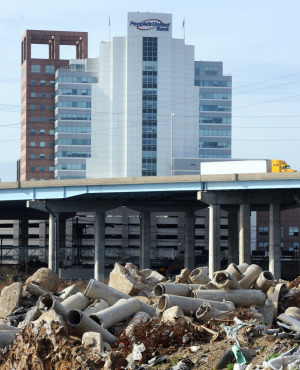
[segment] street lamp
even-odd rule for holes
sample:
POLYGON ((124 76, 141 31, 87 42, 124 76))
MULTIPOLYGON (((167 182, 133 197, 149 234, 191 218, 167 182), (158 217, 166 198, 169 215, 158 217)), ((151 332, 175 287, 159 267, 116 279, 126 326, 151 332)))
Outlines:
POLYGON ((171 114, 171 162, 170 166, 171 172, 171 177, 173 174, 173 118, 175 115, 175 114, 173 111, 171 114))

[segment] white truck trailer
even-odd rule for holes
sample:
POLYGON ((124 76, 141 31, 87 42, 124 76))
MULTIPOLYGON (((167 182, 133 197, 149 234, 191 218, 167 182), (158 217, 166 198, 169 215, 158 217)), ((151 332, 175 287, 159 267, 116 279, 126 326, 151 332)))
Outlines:
POLYGON ((243 173, 257 173, 280 172, 297 172, 291 169, 284 160, 274 160, 272 159, 268 160, 264 159, 258 160, 254 159, 252 160, 240 160, 218 161, 214 162, 210 161, 200 163, 200 174, 203 175, 224 174, 243 173))

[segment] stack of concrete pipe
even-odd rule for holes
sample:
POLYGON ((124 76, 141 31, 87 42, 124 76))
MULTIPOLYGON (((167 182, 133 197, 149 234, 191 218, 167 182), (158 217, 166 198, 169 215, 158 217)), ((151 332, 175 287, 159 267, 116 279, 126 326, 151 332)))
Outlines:
POLYGON ((270 299, 276 299, 274 292, 275 280, 273 275, 268 271, 264 271, 256 264, 249 265, 245 264, 240 265, 236 265, 232 263, 224 270, 215 272, 211 280, 200 267, 192 271, 190 275, 190 284, 160 283, 154 288, 154 294, 159 298, 157 307, 159 312, 163 312, 167 309, 173 306, 179 306, 183 311, 185 315, 197 317, 200 320, 206 321, 216 317, 225 312, 234 310, 240 306, 247 307, 256 306, 256 308, 271 323, 276 313, 273 305, 270 299))
POLYGON ((0 348, 4 347, 14 340, 15 335, 25 326, 31 322, 40 319, 43 314, 52 310, 56 312, 60 316, 67 326, 69 334, 81 337, 85 332, 95 332, 101 334, 103 341, 111 345, 117 340, 115 334, 116 326, 125 321, 132 320, 128 330, 132 330, 133 326, 152 317, 158 316, 154 307, 113 288, 96 280, 91 279, 84 293, 75 284, 56 294, 48 291, 34 283, 28 283, 24 288, 25 292, 36 298, 36 306, 27 312, 26 317, 21 319, 19 323, 20 328, 0 322, 0 348))

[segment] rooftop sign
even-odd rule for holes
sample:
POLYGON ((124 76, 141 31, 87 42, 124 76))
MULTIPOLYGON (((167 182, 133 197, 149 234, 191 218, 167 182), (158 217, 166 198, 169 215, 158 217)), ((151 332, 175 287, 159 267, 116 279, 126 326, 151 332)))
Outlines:
POLYGON ((148 19, 140 22, 130 21, 130 26, 136 27, 139 30, 144 31, 156 29, 158 31, 169 31, 170 29, 170 23, 163 23, 161 20, 157 19, 148 19))

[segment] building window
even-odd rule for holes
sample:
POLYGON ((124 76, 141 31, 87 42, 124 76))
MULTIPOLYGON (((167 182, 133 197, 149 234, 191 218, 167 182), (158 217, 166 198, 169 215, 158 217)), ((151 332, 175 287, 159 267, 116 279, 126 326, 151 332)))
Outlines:
POLYGON ((30 96, 31 98, 35 98, 36 96, 36 92, 31 92, 30 96))
POLYGON ((298 236, 299 234, 299 228, 297 227, 289 227, 289 236, 298 236))
POLYGON ((264 226, 260 226, 262 227, 259 227, 259 236, 268 236, 269 234, 269 227, 264 226))
POLYGON ((31 123, 35 123, 36 121, 36 117, 31 117, 30 120, 31 123))
POLYGON ((46 97, 46 93, 40 93, 40 98, 45 98, 46 97))
POLYGON ((44 80, 40 80, 40 84, 41 86, 45 86, 46 85, 46 81, 44 80))
POLYGON ((31 129, 30 132, 31 135, 35 135, 36 134, 36 130, 35 129, 31 129))
POLYGON ((45 170, 45 166, 40 166, 40 172, 44 172, 45 170))
POLYGON ((36 147, 36 142, 35 141, 31 141, 30 143, 30 147, 36 147))
POLYGON ((41 123, 45 123, 46 121, 45 117, 40 117, 40 121, 41 123))
POLYGON ((36 80, 31 80, 31 84, 32 86, 36 85, 36 80))
POLYGON ((51 135, 55 135, 55 130, 49 130, 49 134, 51 135))
POLYGON ((36 159, 36 154, 32 153, 30 155, 30 159, 36 159))
POLYGON ((54 146, 54 142, 50 142, 49 145, 50 148, 53 148, 54 146))
POLYGON ((45 110, 46 108, 46 106, 44 105, 40 105, 40 110, 45 110))
POLYGON ((40 72, 40 65, 31 65, 31 73, 35 74, 39 74, 40 72))
POLYGON ((50 166, 49 169, 50 172, 52 172, 56 169, 55 168, 54 166, 50 166))
POLYGON ((53 111, 54 111, 55 107, 54 105, 50 105, 50 110, 53 111))
POLYGON ((46 147, 45 142, 40 142, 40 147, 45 147, 45 145, 46 147))
POLYGON ((36 105, 35 104, 31 104, 30 107, 31 110, 36 110, 36 105))
POLYGON ((44 135, 45 133, 45 129, 41 129, 40 132, 41 135, 44 135))
POLYGON ((44 154, 40 154, 40 159, 45 159, 46 157, 46 155, 44 154))
POLYGON ((30 166, 30 171, 33 172, 35 171, 35 166, 30 166))
POLYGON ((54 86, 56 82, 57 81, 50 81, 50 86, 54 86))
POLYGON ((46 64, 45 69, 46 74, 55 74, 55 66, 51 65, 47 65, 46 64))
POLYGON ((52 160, 54 159, 54 154, 49 154, 49 159, 52 160))

